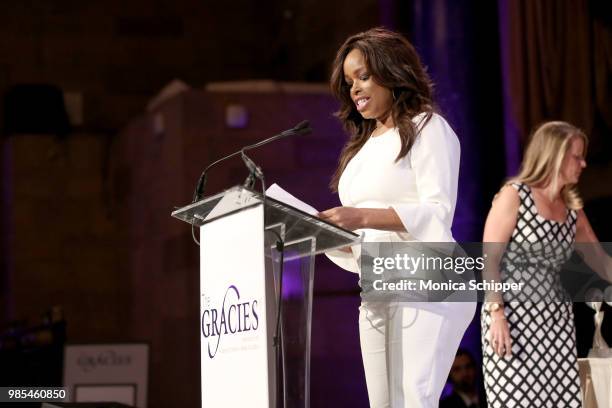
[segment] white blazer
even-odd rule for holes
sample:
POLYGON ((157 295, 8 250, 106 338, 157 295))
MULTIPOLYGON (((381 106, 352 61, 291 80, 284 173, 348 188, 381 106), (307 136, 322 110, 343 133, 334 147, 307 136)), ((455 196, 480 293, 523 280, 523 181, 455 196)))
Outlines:
MULTIPOLYGON (((396 211, 407 232, 394 232, 370 229, 356 230, 355 233, 364 233, 363 242, 394 242, 401 241, 450 242, 454 241, 451 230, 457 195, 460 154, 460 143, 455 133, 443 117, 435 113, 424 127, 419 125, 425 114, 422 113, 413 118, 413 122, 421 128, 409 153, 399 161, 395 161, 401 147, 398 129, 394 128, 378 136, 369 138, 365 144, 347 165, 339 181, 338 191, 342 205, 360 208, 392 208, 396 211)), ((354 246, 352 254, 336 250, 325 254, 337 265, 349 271, 359 273, 359 246, 354 246)))

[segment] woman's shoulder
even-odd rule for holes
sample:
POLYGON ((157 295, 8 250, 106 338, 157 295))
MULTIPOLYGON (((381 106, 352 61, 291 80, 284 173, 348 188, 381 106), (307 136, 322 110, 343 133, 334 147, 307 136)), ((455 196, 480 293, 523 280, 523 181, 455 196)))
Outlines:
POLYGON ((523 185, 522 183, 513 181, 509 181, 504 184, 496 195, 496 198, 500 196, 510 200, 516 200, 519 196, 519 192, 523 185))
POLYGON ((512 217, 512 214, 517 214, 521 204, 521 199, 517 190, 513 183, 505 183, 493 198, 491 205, 491 211, 494 216, 508 216, 512 217))
POLYGON ((459 140, 456 134, 448 122, 441 114, 434 112, 422 112, 412 118, 413 122, 417 128, 417 138, 416 143, 423 143, 434 146, 438 145, 440 143, 449 144, 459 146, 459 140))
POLYGON ((500 206, 508 211, 516 211, 519 207, 521 198, 519 193, 520 189, 521 183, 513 182, 507 182, 502 186, 498 192, 494 197, 492 202, 493 206, 500 206))
POLYGON ((423 130, 427 127, 432 126, 432 127, 441 126, 451 128, 447 121, 440 113, 433 111, 425 111, 413 116, 412 120, 419 130, 423 130))

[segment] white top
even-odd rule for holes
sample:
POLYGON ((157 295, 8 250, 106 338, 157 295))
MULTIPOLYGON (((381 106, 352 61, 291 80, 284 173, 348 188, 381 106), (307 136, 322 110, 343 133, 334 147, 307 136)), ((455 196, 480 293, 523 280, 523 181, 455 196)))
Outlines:
MULTIPOLYGON (((457 136, 443 117, 434 113, 426 125, 420 131, 409 153, 399 161, 395 161, 401 147, 398 129, 394 128, 376 137, 370 137, 360 150, 347 165, 339 181, 338 191, 342 205, 360 208, 393 208, 397 213, 407 232, 395 232, 369 229, 357 230, 356 233, 363 233, 365 242, 409 241, 436 242, 449 242, 454 241, 451 231, 451 227, 456 203, 460 155, 460 146, 457 136)), ((352 254, 340 251, 332 251, 327 254, 329 258, 341 267, 352 272, 359 272, 358 260, 360 251, 357 245, 352 254)), ((418 124, 425 113, 413 117, 413 123, 418 124)))

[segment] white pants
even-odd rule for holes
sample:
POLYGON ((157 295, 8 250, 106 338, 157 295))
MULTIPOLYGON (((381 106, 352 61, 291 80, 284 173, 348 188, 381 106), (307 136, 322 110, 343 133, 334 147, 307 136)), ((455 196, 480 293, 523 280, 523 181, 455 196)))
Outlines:
POLYGON ((359 323, 361 347, 370 404, 372 408, 390 407, 395 408, 437 408, 440 397, 462 337, 474 314, 476 303, 411 303, 361 302, 359 323))

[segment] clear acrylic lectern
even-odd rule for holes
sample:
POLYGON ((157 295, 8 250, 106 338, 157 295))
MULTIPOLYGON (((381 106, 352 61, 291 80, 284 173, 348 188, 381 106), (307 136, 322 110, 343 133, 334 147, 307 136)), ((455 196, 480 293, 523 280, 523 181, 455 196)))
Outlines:
POLYGON ((247 406, 290 407, 309 407, 311 325, 314 270, 314 256, 326 251, 359 243, 359 236, 278 201, 241 186, 236 187, 176 210, 171 215, 201 229, 201 292, 202 406, 211 407, 221 404, 228 406, 249 401, 247 406), (233 278, 214 289, 214 278, 240 272, 247 283, 236 284, 240 278, 233 278), (264 280, 261 284, 265 308, 259 309, 258 297, 249 298, 248 289, 259 285, 259 280, 264 280), (256 333, 263 325, 256 319, 265 311, 265 332, 260 331, 262 346, 259 355, 254 355, 257 341, 256 333), (279 348, 273 346, 276 335, 279 298, 282 302, 279 348), (238 245, 258 246, 262 242, 262 248, 256 248, 255 261, 244 260, 252 248, 236 249, 238 245), (249 244, 240 244, 244 235, 262 235, 262 239, 249 244), (279 238, 284 244, 282 255, 277 244, 279 238), (262 271, 259 276, 257 259, 261 259, 262 271), (216 264, 212 259, 220 255, 222 260, 216 264), (253 381, 260 381, 259 385, 253 387, 253 381), (282 283, 279 278, 282 266, 282 283), (227 299, 241 299, 233 302, 227 299), (265 372, 268 378, 262 379, 265 372))

